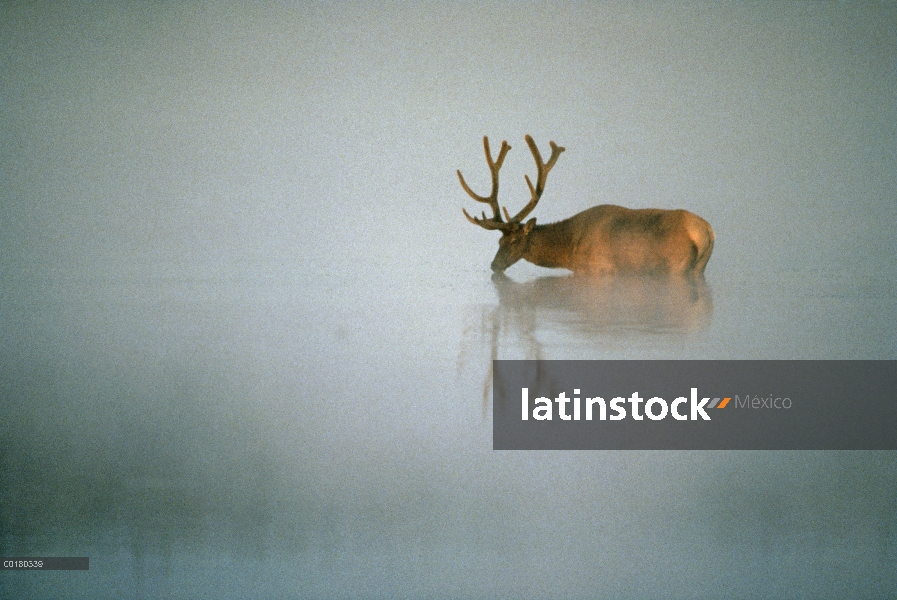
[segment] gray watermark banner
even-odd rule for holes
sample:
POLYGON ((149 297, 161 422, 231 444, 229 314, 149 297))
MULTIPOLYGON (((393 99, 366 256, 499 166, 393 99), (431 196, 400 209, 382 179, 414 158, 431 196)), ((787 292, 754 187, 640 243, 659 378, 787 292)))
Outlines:
POLYGON ((493 448, 497 450, 842 450, 897 450, 897 361, 521 361, 495 360, 493 367, 493 448))

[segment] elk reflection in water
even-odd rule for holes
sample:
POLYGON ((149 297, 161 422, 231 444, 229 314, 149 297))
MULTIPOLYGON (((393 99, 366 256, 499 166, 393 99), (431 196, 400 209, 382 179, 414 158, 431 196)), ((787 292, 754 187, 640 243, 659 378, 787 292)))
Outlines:
POLYGON ((583 334, 619 331, 638 331, 651 333, 688 332, 703 329, 712 314, 712 299, 708 285, 703 278, 668 276, 659 277, 641 276, 588 277, 578 276, 549 276, 522 283, 516 282, 501 273, 493 275, 492 279, 499 297, 499 307, 519 321, 537 327, 539 322, 561 325, 583 334))
MULTIPOLYGON (((703 277, 675 276, 547 276, 524 282, 517 282, 502 273, 496 273, 491 277, 498 296, 498 304, 482 308, 479 316, 480 348, 488 339, 489 353, 489 367, 483 387, 484 411, 487 405, 492 378, 492 361, 499 359, 499 346, 505 346, 515 338, 523 346, 525 359, 541 360, 546 358, 542 337, 560 332, 565 338, 577 341, 577 348, 593 348, 594 352, 580 352, 578 358, 596 358, 613 338, 692 334, 703 330, 711 321, 713 310, 711 290, 703 277)), ((468 350, 462 349, 462 362, 468 350)), ((468 346, 466 334, 464 347, 468 346)))

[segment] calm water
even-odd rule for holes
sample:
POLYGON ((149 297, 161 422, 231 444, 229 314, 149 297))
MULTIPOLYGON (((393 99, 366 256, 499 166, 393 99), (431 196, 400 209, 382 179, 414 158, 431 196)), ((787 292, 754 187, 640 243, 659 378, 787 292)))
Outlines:
POLYGON ((897 458, 894 453, 649 452, 492 452, 489 377, 492 358, 599 359, 897 359, 897 6, 886 3, 466 3, 251 3, 221 1, 200 3, 0 3, 0 555, 89 555, 90 572, 0 573, 0 596, 7 598, 562 598, 883 598, 897 590, 897 458), (711 223, 718 237, 704 287, 636 279, 586 285, 528 265, 515 265, 504 280, 488 272, 498 235, 469 225, 460 211, 477 209, 457 183, 456 168, 478 194, 489 188, 481 137, 513 145, 502 168, 500 202, 513 214, 530 198, 523 174, 535 174, 523 136, 530 133, 547 156, 550 139, 565 147, 533 216, 547 224, 601 203, 691 210, 711 223))
POLYGON ((331 273, 282 281, 68 281, 21 287, 4 295, 2 307, 3 553, 9 555, 88 555, 90 572, 3 573, 5 596, 128 597, 627 597, 753 595, 792 597, 865 597, 885 594, 897 587, 897 460, 893 453, 651 452, 492 452, 490 395, 485 394, 490 358, 733 358, 766 357, 893 358, 895 292, 891 281, 859 281, 817 273, 788 273, 763 279, 710 277, 705 288, 639 279, 586 286, 524 265, 512 268, 508 280, 491 280, 485 265, 442 276, 405 273, 360 278, 331 273))

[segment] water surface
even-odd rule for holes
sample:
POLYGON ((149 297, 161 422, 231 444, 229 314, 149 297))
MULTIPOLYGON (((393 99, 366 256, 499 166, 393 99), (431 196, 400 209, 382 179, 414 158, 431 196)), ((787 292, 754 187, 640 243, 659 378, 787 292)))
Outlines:
POLYGON ((834 278, 765 280, 780 292, 773 298, 711 280, 697 291, 653 280, 586 286, 569 277, 492 280, 486 269, 469 269, 449 282, 441 275, 352 278, 330 273, 287 281, 125 281, 48 283, 32 293, 7 294, 3 305, 4 553, 91 556, 90 573, 6 573, 4 584, 43 593, 60 584, 82 598, 117 590, 123 597, 188 596, 212 591, 220 596, 557 596, 691 594, 713 596, 729 590, 801 596, 880 593, 894 585, 896 463, 892 453, 844 452, 492 452, 490 395, 485 393, 491 358, 804 357, 823 347, 831 357, 858 358, 870 349, 859 340, 896 339, 884 317, 895 307, 886 281, 861 294, 834 278), (720 572, 707 573, 707 554, 719 557, 720 572), (843 564, 863 564, 861 571, 843 571, 843 564), (802 314, 783 336, 778 328, 802 314))

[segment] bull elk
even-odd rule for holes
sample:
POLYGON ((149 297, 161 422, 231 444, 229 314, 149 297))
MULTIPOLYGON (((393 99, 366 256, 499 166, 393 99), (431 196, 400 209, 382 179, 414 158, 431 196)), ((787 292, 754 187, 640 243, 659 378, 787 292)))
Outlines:
POLYGON ((470 188, 458 169, 457 174, 463 188, 473 199, 491 206, 493 217, 472 218, 463 208, 464 215, 470 222, 485 229, 500 231, 499 249, 491 264, 492 271, 502 272, 522 258, 538 266, 569 269, 577 274, 603 275, 624 274, 674 274, 701 277, 713 249, 715 234, 708 222, 687 210, 645 209, 630 209, 613 205, 601 205, 590 208, 562 221, 538 226, 535 218, 522 222, 537 205, 544 191, 547 175, 565 149, 550 141, 552 153, 546 164, 532 138, 528 134, 525 139, 534 157, 537 169, 536 186, 525 176, 531 195, 528 204, 512 218, 503 206, 505 220, 501 218, 498 200, 499 172, 510 146, 505 140, 495 160, 492 156, 487 135, 483 138, 485 154, 492 178, 492 190, 489 196, 476 195, 470 188))

